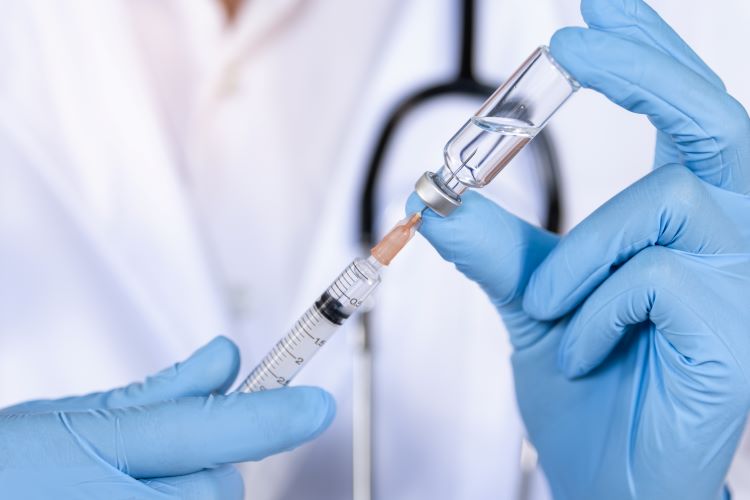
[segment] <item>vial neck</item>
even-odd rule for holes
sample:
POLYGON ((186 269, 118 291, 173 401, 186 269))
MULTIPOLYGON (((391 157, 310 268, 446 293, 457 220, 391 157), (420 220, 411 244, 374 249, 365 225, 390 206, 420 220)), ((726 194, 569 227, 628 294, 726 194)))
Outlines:
POLYGON ((435 179, 439 187, 447 192, 448 194, 458 198, 469 188, 462 183, 461 183, 456 174, 449 169, 446 165, 443 165, 436 173, 435 179))

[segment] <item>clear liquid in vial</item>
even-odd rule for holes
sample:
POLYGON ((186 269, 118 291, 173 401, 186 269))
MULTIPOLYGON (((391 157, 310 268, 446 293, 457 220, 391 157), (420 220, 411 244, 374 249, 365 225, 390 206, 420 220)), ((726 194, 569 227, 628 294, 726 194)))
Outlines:
POLYGON ((520 120, 504 118, 482 117, 473 117, 454 136, 446 146, 444 153, 445 165, 438 174, 446 186, 459 195, 468 187, 482 187, 489 183, 536 135, 540 129, 520 120))

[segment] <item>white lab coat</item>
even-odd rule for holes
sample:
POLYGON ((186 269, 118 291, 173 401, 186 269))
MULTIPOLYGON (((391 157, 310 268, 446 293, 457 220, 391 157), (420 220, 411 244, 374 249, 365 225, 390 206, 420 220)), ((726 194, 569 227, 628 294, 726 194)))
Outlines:
MULTIPOLYGON (((180 154, 211 159, 210 152, 175 149, 173 131, 161 118, 143 56, 124 1, 34 1, 6 3, 0 23, 0 61, 6 75, 0 81, 0 335, 0 403, 103 389, 130 382, 183 357, 219 332, 238 340, 248 368, 343 265, 358 253, 356 226, 359 190, 375 132, 392 106, 410 90, 448 77, 455 70, 454 9, 451 1, 369 2, 347 9, 349 2, 307 3, 296 30, 331 30, 350 51, 331 52, 330 40, 321 38, 318 56, 340 72, 319 81, 252 79, 252 93, 266 89, 284 117, 284 97, 301 88, 331 105, 329 114, 308 103, 321 130, 339 130, 334 139, 311 126, 294 129, 277 126, 271 148, 247 142, 247 157, 274 160, 287 140, 320 166, 332 162, 322 184, 314 233, 273 240, 272 248, 302 247, 307 255, 293 289, 258 270, 261 289, 276 301, 255 300, 265 305, 239 327, 231 311, 207 233, 202 192, 189 189, 179 169, 192 167, 180 154)), ((374 314, 375 382, 376 490, 380 498, 513 498, 518 482, 518 452, 523 431, 513 399, 508 345, 499 320, 482 293, 439 258, 418 238, 387 272, 374 314)), ((551 129, 562 160, 566 222, 568 227, 650 168, 653 135, 645 119, 627 114, 592 93, 583 93, 556 118, 551 129)), ((349 498, 351 489, 351 332, 341 332, 294 383, 322 385, 336 395, 340 412, 332 428, 316 442, 289 453, 244 467, 249 498, 349 498)), ((477 68, 484 79, 497 83, 558 26, 579 22, 576 0, 507 1, 482 3, 477 68)), ((378 193, 381 231, 401 216, 404 199, 420 172, 438 167, 442 144, 477 103, 457 99, 410 116, 390 153, 378 193)), ((715 68, 741 102, 750 103, 750 73, 735 63, 750 9, 739 0, 689 6, 677 0, 653 2, 715 68)), ((534 159, 526 155, 486 192, 530 220, 538 219, 544 206, 528 167, 534 159)), ((198 109, 236 84, 236 50, 231 43, 197 91, 198 109)), ((263 70, 282 76, 291 48, 259 43, 247 58, 261 58, 263 70)), ((258 191, 295 200, 305 186, 288 187, 280 171, 278 182, 247 188, 255 203, 276 203, 258 191)), ((263 33, 264 16, 283 15, 267 5, 248 20, 248 33, 263 33)), ((195 0, 184 26, 214 14, 206 1, 195 0)), ((271 238, 265 218, 248 219, 247 230, 271 238)), ((750 492, 737 480, 735 498, 750 498, 750 492)), ((248 164, 248 177, 272 175, 248 164)), ((238 106, 237 124, 254 109, 238 106)), ((541 480, 535 485, 536 499, 547 497, 541 480)), ((737 459, 740 478, 746 459, 744 449, 737 459)), ((295 78, 309 74, 289 66, 295 78)))

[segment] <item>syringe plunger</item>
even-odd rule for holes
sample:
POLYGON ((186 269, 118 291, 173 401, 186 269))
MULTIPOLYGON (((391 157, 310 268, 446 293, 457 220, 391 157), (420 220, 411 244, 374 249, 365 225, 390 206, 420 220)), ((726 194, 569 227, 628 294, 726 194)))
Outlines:
POLYGON ((310 359, 330 338, 343 323, 359 308, 378 286, 381 280, 379 272, 380 268, 389 264, 413 236, 421 220, 421 213, 416 213, 400 222, 371 250, 371 255, 366 259, 355 259, 331 284, 297 321, 290 330, 261 361, 243 382, 237 391, 244 392, 254 392, 286 386, 310 359))

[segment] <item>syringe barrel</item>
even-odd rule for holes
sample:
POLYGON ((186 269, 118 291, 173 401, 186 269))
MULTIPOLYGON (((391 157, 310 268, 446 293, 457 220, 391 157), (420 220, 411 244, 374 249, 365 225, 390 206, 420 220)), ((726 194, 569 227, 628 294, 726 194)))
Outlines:
POLYGON ((299 318, 294 326, 272 349, 251 372, 238 389, 239 392, 254 392, 286 386, 317 351, 321 347, 330 339, 340 325, 329 320, 321 314, 316 302, 299 318))
POLYGON ((365 301, 380 283, 379 264, 373 257, 366 259, 356 259, 343 271, 297 321, 289 331, 258 364, 238 388, 238 392, 254 392, 286 386, 338 329, 365 301))
POLYGON ((440 215, 449 215, 461 202, 461 195, 467 188, 481 188, 490 183, 531 140, 545 127, 549 120, 581 86, 554 60, 547 47, 541 46, 513 73, 509 79, 490 96, 480 108, 448 142, 444 149, 444 164, 436 173, 428 172, 417 181, 416 192, 427 206, 440 215))

